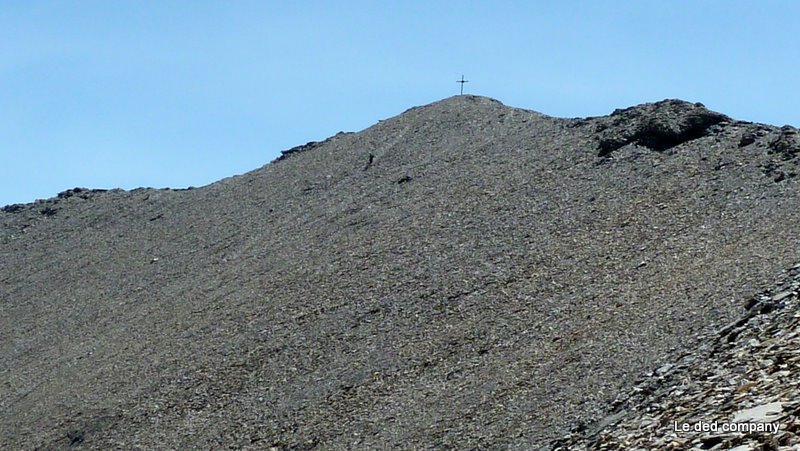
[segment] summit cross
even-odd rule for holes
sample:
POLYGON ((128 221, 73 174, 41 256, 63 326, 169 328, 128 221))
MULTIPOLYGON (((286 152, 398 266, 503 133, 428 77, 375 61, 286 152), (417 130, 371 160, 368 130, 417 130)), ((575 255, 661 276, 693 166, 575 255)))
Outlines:
POLYGON ((464 83, 467 83, 468 81, 464 79, 464 75, 462 74, 461 80, 458 80, 455 82, 460 83, 460 95, 463 95, 463 91, 464 83))

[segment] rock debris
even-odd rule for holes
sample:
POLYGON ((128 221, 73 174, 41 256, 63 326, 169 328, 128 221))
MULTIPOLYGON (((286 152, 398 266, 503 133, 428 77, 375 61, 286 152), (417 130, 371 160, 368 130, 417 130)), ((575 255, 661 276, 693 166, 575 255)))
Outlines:
POLYGON ((676 450, 688 449, 737 450, 794 450, 800 448, 800 298, 800 265, 796 265, 774 289, 754 296, 749 313, 718 333, 702 337, 701 345, 694 351, 648 375, 629 391, 621 394, 614 402, 614 413, 594 426, 577 430, 552 444, 553 450, 648 450, 653 449, 676 450), (751 427, 760 431, 722 431, 682 430, 681 426, 732 424, 753 423, 751 427), (765 431, 759 425, 767 424, 778 429, 765 431))

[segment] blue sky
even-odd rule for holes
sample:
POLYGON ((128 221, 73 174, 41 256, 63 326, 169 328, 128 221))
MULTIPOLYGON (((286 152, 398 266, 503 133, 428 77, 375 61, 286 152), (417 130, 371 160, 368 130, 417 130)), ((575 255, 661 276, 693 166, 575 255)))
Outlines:
POLYGON ((70 187, 113 188, 200 186, 262 166, 285 149, 343 131, 357 131, 411 107, 458 94, 457 78, 467 75, 466 92, 492 97, 507 104, 558 116, 602 115, 620 107, 672 97, 696 101, 736 118, 780 125, 800 125, 800 68, 798 24, 800 1, 485 1, 330 2, 312 1, 24 1, 0 3, 0 205, 44 199, 70 187))

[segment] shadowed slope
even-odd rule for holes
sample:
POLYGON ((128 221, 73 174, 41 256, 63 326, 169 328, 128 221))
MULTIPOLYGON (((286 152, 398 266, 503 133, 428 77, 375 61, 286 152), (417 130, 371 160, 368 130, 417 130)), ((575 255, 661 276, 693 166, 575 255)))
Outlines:
POLYGON ((732 319, 743 308, 736 300, 764 287, 774 273, 797 260, 797 185, 793 130, 733 121, 720 115, 698 133, 685 111, 707 118, 704 108, 674 100, 624 110, 641 123, 658 124, 660 136, 648 140, 647 132, 613 116, 575 120, 553 118, 476 96, 459 96, 413 109, 358 133, 340 134, 321 143, 311 143, 258 170, 191 191, 145 190, 80 193, 0 213, 0 395, 3 437, 9 448, 62 447, 74 443, 91 448, 223 446, 289 449, 504 446, 525 449, 562 434, 569 425, 601 416, 615 396, 636 377, 692 345, 692 335, 732 319), (682 137, 665 151, 651 145, 665 135, 682 137), (602 151, 608 137, 623 136, 611 153, 602 151))

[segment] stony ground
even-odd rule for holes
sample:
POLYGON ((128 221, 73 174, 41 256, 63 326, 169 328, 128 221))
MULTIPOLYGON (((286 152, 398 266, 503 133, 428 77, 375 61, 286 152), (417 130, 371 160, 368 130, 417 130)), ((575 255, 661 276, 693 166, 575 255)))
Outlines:
POLYGON ((692 352, 650 373, 631 390, 620 395, 606 418, 593 425, 576 425, 574 432, 552 443, 553 450, 649 450, 654 449, 677 450, 689 449, 706 450, 800 450, 800 298, 800 264, 797 264, 772 290, 751 298, 746 305, 747 313, 719 331, 703 336, 703 342, 692 352), (748 425, 748 430, 722 431, 722 423, 748 425), (708 430, 694 429, 697 424, 709 424, 708 430), (778 430, 763 428, 759 424, 774 424, 778 430), (715 423, 718 430, 710 430, 715 423))
POLYGON ((795 129, 742 122, 680 100, 641 105, 596 118, 558 119, 473 96, 459 96, 414 109, 357 133, 345 133, 286 152, 283 158, 252 172, 190 190, 67 190, 54 199, 4 207, 0 216, 0 446, 5 449, 184 449, 189 448, 294 449, 527 449, 546 445, 580 424, 590 425, 609 417, 614 401, 644 375, 696 350, 709 335, 747 312, 741 301, 772 287, 774 274, 798 262, 798 140, 795 129))

